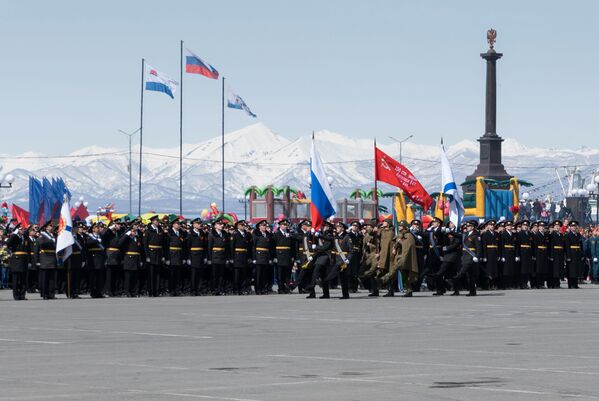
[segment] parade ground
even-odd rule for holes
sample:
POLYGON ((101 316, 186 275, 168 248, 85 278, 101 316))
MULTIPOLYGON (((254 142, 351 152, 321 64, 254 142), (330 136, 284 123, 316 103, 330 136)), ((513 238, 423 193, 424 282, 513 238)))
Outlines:
POLYGON ((367 298, 365 293, 351 295, 356 299, 307 300, 301 295, 152 298, 121 298, 41 301, 36 294, 29 294, 30 301, 14 302, 9 291, 0 292, 0 401, 36 400, 137 401, 165 400, 294 401, 500 400, 599 400, 599 286, 584 285, 582 289, 498 291, 483 292, 477 297, 434 297, 429 293, 415 294, 415 298, 367 298))

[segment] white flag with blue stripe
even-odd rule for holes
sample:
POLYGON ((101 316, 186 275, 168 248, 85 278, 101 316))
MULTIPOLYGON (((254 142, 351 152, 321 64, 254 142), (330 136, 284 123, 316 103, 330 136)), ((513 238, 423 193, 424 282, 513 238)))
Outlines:
POLYGON ((151 91, 155 91, 162 92, 166 94, 170 97, 174 99, 174 95, 176 91, 179 84, 178 82, 171 79, 167 76, 148 64, 145 64, 145 89, 151 91))
POLYGON ((450 164, 444 149, 443 144, 440 145, 441 159, 442 193, 450 196, 449 215, 449 220, 457 226, 459 226, 464 215, 464 207, 455 181, 453 175, 450 164))
POLYGON ((247 115, 255 118, 257 116, 250 109, 241 97, 235 93, 231 90, 229 90, 228 98, 227 101, 227 105, 228 107, 245 111, 247 115))

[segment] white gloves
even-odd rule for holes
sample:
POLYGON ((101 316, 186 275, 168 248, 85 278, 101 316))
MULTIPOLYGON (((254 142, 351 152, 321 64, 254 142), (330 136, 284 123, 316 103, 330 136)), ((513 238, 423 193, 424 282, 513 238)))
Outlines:
POLYGON ((203 262, 206 263, 208 262, 207 258, 204 258, 203 262))
POLYGON ((598 262, 598 258, 596 257, 594 257, 593 260, 593 262, 596 262, 594 263, 598 262))
POLYGON ((442 256, 440 256, 439 259, 442 263, 444 261, 444 257, 442 256))
POLYGON ((313 259, 313 258, 311 255, 309 258, 308 256, 308 261, 312 261, 313 259))
POLYGON ((315 233, 315 229, 313 228, 311 228, 310 231, 313 235, 315 233))
POLYGON ((506 261, 505 257, 501 257, 501 261, 504 262, 506 261))
POLYGON ((316 244, 312 244, 312 248, 313 250, 316 249, 316 244))
MULTIPOLYGON (((170 264, 170 260, 168 260, 165 262, 168 267, 170 264)), ((164 258, 163 259, 164 261, 164 258)))
POLYGON ((256 260, 252 260, 252 264, 256 264, 256 260))
POLYGON ((473 261, 474 263, 478 263, 479 259, 477 257, 473 257, 473 261))
POLYGON ((447 246, 443 246, 442 251, 447 251, 447 246))
POLYGON ((164 264, 165 261, 165 257, 162 257, 161 260, 164 264))
POLYGON ((487 258, 482 258, 482 262, 487 262, 487 258))
POLYGON ((151 261, 151 260, 148 256, 146 259, 147 264, 148 263, 152 262, 151 261))
POLYGON ((273 263, 276 263, 274 264, 278 263, 278 259, 276 258, 274 258, 273 261, 273 263))
POLYGON ((208 260, 207 263, 209 265, 213 264, 212 263, 212 261, 208 260))
POLYGON ((515 257, 515 261, 518 262, 520 261, 520 257, 515 257))
POLYGON ((191 266, 191 261, 192 263, 191 259, 188 259, 187 262, 187 264, 191 266))
MULTIPOLYGON (((86 262, 82 262, 82 267, 85 267, 86 266, 86 262)), ((39 264, 38 263, 38 265, 39 265, 39 264)))

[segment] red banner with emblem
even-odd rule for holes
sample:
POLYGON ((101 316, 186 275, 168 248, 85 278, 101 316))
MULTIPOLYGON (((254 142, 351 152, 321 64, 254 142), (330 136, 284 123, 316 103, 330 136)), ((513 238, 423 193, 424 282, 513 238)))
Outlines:
POLYGON ((375 147, 375 180, 384 182, 399 188, 415 203, 423 207, 426 212, 433 203, 433 200, 411 171, 382 151, 377 147, 375 147))

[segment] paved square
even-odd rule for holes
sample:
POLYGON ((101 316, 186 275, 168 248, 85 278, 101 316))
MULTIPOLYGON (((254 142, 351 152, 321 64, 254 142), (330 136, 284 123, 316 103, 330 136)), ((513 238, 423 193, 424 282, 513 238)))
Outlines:
POLYGON ((12 302, 9 291, 0 292, 0 401, 37 400, 76 401, 129 400, 256 400, 260 401, 305 400, 333 401, 462 400, 599 400, 599 287, 590 285, 580 290, 490 291, 476 298, 454 297, 433 298, 430 293, 417 294, 413 299, 367 299, 365 292, 348 301, 308 299, 298 295, 159 298, 43 301, 31 293, 27 302, 12 302))

